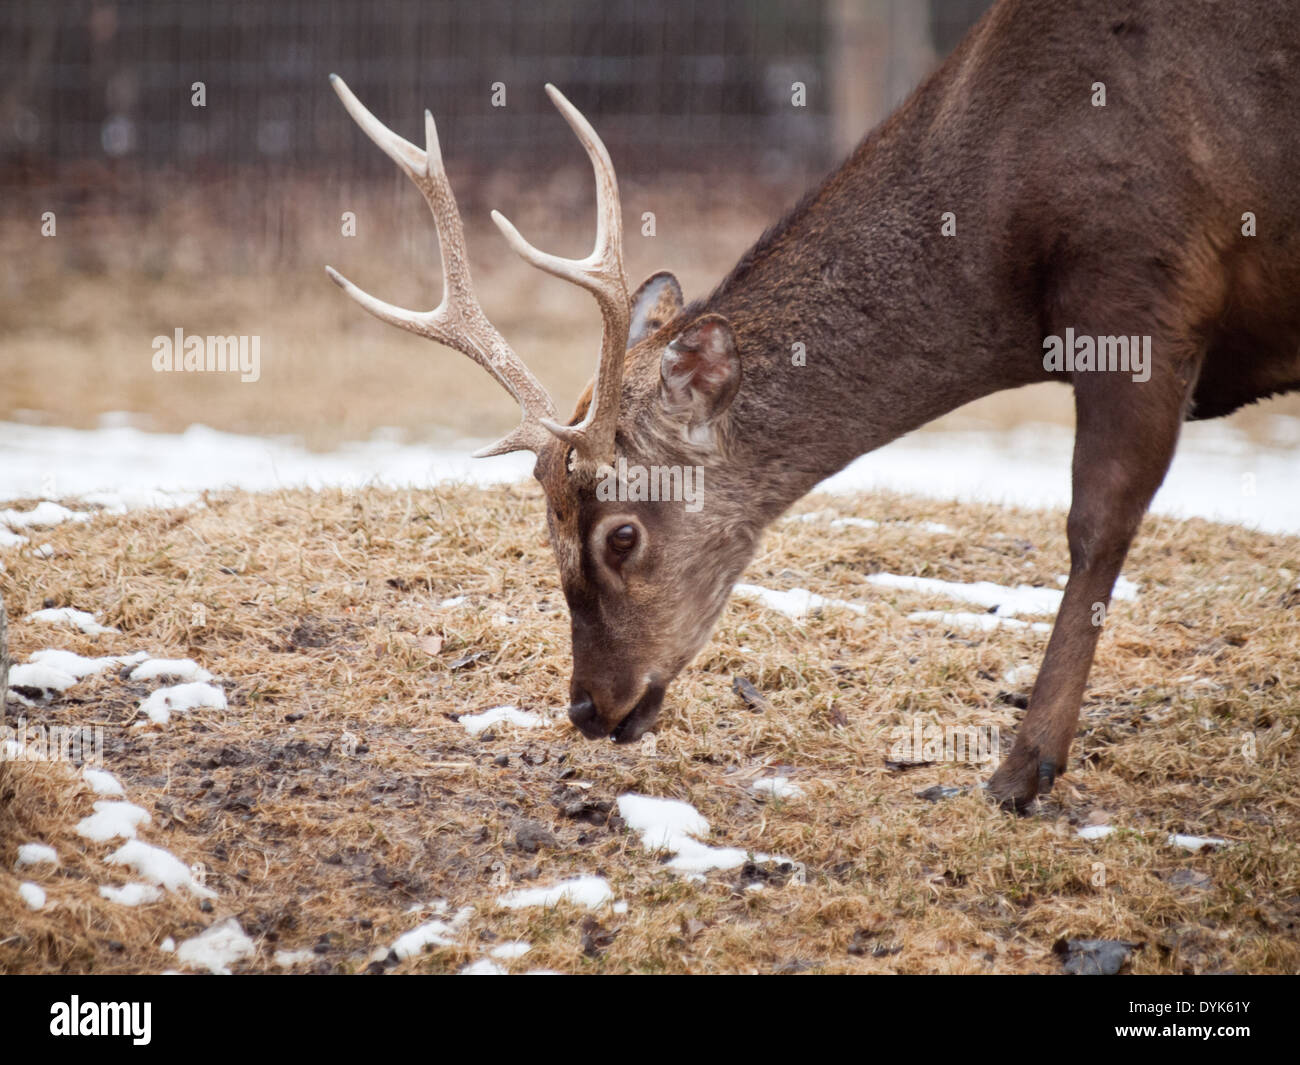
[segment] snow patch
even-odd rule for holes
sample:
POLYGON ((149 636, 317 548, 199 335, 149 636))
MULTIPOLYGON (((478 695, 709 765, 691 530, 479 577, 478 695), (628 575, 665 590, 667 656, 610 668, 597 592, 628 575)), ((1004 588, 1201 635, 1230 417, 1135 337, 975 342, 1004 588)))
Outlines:
POLYGON ((255 944, 244 932, 233 916, 211 926, 199 935, 180 943, 176 950, 176 956, 179 962, 193 968, 205 968, 211 973, 230 976, 231 966, 255 954, 255 944))
POLYGON ((162 896, 161 890, 157 887, 150 884, 134 882, 120 887, 106 885, 99 887, 99 894, 107 900, 124 906, 133 907, 158 901, 162 896))
POLYGON ((50 528, 68 522, 84 522, 90 520, 92 515, 82 512, 76 512, 51 501, 45 500, 37 504, 32 510, 23 512, 10 509, 0 511, 0 522, 14 529, 41 529, 50 528))
POLYGON ((756 780, 752 786, 752 790, 758 795, 780 800, 799 798, 804 795, 803 789, 785 776, 774 776, 756 780))
POLYGON ((95 814, 80 821, 75 828, 78 835, 96 842, 104 842, 116 838, 135 839, 136 828, 140 823, 148 824, 151 820, 150 814, 140 806, 127 802, 116 802, 100 801, 94 803, 95 814))
POLYGON ((147 658, 146 652, 123 656, 86 657, 66 650, 44 649, 32 653, 29 657, 29 662, 54 668, 79 680, 115 667, 134 664, 147 658))
POLYGON ((427 922, 405 933, 397 938, 390 949, 392 954, 400 961, 419 955, 432 946, 454 946, 459 934, 473 912, 473 907, 463 907, 449 920, 438 919, 427 922))
POLYGON ((1023 664, 1004 671, 1002 678, 1003 682, 1012 687, 1018 687, 1032 682, 1037 677, 1037 667, 1030 664, 1023 664))
POLYGON ((276 951, 273 958, 275 966, 282 968, 287 968, 295 965, 308 963, 316 959, 317 955, 311 950, 307 949, 291 950, 284 950, 276 951))
MULTIPOLYGON (((529 480, 533 457, 518 453, 476 461, 468 454, 477 441, 452 451, 378 437, 319 455, 284 439, 243 436, 194 425, 181 434, 149 433, 125 424, 85 430, 0 422, 0 449, 12 459, 0 467, 0 500, 40 496, 43 470, 58 469, 62 493, 115 510, 189 505, 200 491, 235 487, 258 492, 302 485, 422 487, 450 481, 484 485, 529 480)), ((1068 427, 1027 423, 1009 431, 930 430, 914 433, 860 458, 817 487, 819 491, 853 494, 883 489, 968 502, 1009 503, 1037 508, 1069 506, 1073 433, 1068 427)), ((1300 531, 1300 493, 1280 491, 1242 495, 1243 474, 1252 473, 1260 484, 1290 484, 1294 474, 1300 419, 1278 418, 1269 444, 1257 445, 1235 426, 1206 422, 1186 425, 1170 470, 1152 504, 1152 513, 1195 516, 1287 533, 1300 531)))
MULTIPOLYGON (((815 491, 852 495, 883 490, 963 502, 1007 504, 1036 508, 1068 508, 1071 501, 1071 467, 1075 433, 1065 426, 1026 423, 1008 431, 960 430, 928 430, 914 433, 872 453, 864 454, 839 473, 818 485, 815 491)), ((1286 485, 1293 483, 1297 459, 1294 432, 1273 434, 1275 443, 1259 446, 1233 425, 1204 422, 1185 426, 1172 465, 1149 509, 1152 513, 1230 522, 1273 532, 1294 533, 1300 529, 1300 493, 1280 491, 1242 495, 1243 476, 1252 474, 1257 484, 1286 485)), ((1280 419, 1286 426, 1300 426, 1300 419, 1280 419)))
POLYGON ((1171 834, 1167 841, 1169 845, 1197 853, 1203 850, 1213 850, 1230 845, 1229 841, 1219 838, 1177 834, 1171 834))
POLYGON ((472 735, 477 735, 492 726, 504 722, 527 728, 539 727, 548 723, 546 719, 535 713, 528 711, 522 711, 513 706, 503 706, 487 710, 478 714, 460 716, 458 721, 472 735))
POLYGON ((1016 617, 1022 614, 1039 615, 1052 615, 1059 609, 1063 594, 1060 590, 1022 585, 1011 588, 988 582, 963 583, 883 573, 866 576, 867 582, 875 586, 950 599, 992 609, 999 617, 1016 617))
POLYGON ((563 881, 553 886, 519 890, 499 897, 497 901, 502 906, 513 909, 536 906, 552 908, 564 900, 591 909, 607 901, 613 895, 608 882, 603 876, 584 876, 563 881))
POLYGON ((847 609, 859 614, 867 612, 863 607, 843 600, 827 598, 813 593, 806 589, 796 588, 785 591, 777 591, 760 586, 742 583, 734 585, 733 594, 742 598, 756 601, 769 608, 794 619, 801 619, 814 611, 829 608, 847 609))
MULTIPOLYGON (((640 835, 647 851, 669 850, 674 856, 667 864, 669 868, 679 872, 700 874, 713 870, 726 870, 740 867, 750 858, 751 852, 736 848, 721 848, 702 843, 695 837, 706 836, 711 829, 708 822, 690 803, 635 794, 626 794, 618 798, 619 813, 629 828, 640 835)), ((790 858, 755 853, 752 858, 757 861, 787 862, 798 867, 790 858)))
POLYGON ((184 888, 197 897, 216 898, 216 893, 196 882, 193 878, 188 867, 171 852, 136 839, 132 839, 125 843, 105 860, 110 864, 125 865, 146 881, 173 891, 184 888))
POLYGON ((88 635, 118 634, 121 630, 101 625, 93 614, 72 608, 71 607, 43 609, 28 615, 26 619, 29 622, 35 621, 61 625, 69 625, 88 635))
POLYGON ((86 657, 65 650, 45 649, 31 653, 28 662, 11 666, 9 677, 9 689, 24 689, 41 692, 46 698, 63 692, 84 678, 121 665, 130 665, 143 659, 146 655, 86 657))
POLYGON ((479 460, 470 455, 477 443, 468 443, 463 450, 434 450, 424 443, 404 444, 378 436, 368 441, 347 443, 333 452, 317 453, 284 438, 258 437, 218 431, 196 424, 181 433, 152 433, 127 425, 106 426, 91 430, 0 423, 0 448, 10 459, 0 471, 0 500, 38 496, 44 470, 58 470, 61 494, 112 508, 188 505, 199 491, 237 488, 255 492, 295 487, 360 487, 370 485, 425 488, 440 481, 479 484, 512 483, 530 478, 533 458, 517 454, 479 460))
POLYGON ((18 892, 23 901, 33 910, 39 910, 45 907, 46 901, 46 894, 43 888, 32 882, 24 882, 19 887, 18 892))
POLYGON ((120 782, 111 772, 86 766, 81 774, 93 792, 97 794, 112 797, 125 797, 125 791, 120 782))
POLYGON ((10 666, 8 684, 10 689, 21 689, 41 692, 48 696, 61 693, 77 683, 76 677, 52 666, 39 663, 27 663, 10 666))
POLYGON ((154 723, 163 724, 169 721, 172 712, 184 712, 204 708, 224 710, 228 705, 223 689, 207 683, 195 682, 159 688, 140 704, 140 711, 147 715, 154 723))
POLYGON ((138 681, 155 679, 165 677, 190 682, 208 682, 213 679, 212 674, 190 659, 151 659, 142 660, 132 671, 129 679, 138 681))
POLYGON ((54 865, 58 865, 58 858, 57 853, 53 847, 46 844, 33 842, 19 845, 14 869, 19 869, 28 865, 36 865, 46 863, 54 865))
POLYGON ((1122 575, 1116 581, 1112 593, 1112 600, 1137 601, 1139 594, 1140 586, 1122 575))
POLYGON ((448 907, 446 900, 438 899, 425 903, 415 903, 408 907, 405 912, 409 914, 414 913, 418 913, 428 910, 433 913, 440 915, 446 912, 448 907))
POLYGON ((460 970, 460 975, 508 975, 507 970, 496 962, 489 959, 480 959, 467 965, 460 970))

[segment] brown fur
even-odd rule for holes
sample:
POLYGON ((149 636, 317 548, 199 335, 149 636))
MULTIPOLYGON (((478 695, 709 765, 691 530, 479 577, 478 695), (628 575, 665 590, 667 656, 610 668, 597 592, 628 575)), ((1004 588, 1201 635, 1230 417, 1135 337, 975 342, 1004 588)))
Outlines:
POLYGON ((1061 608, 1015 749, 990 783, 997 799, 1024 806, 1064 771, 1099 630, 1091 618, 1107 602, 1133 535, 1169 464, 1183 419, 1212 417, 1300 384, 1300 189, 1292 169, 1300 153, 1300 9, 1260 0, 1227 5, 1200 0, 1000 0, 933 76, 834 173, 753 247, 709 297, 675 313, 671 293, 645 318, 665 322, 628 351, 618 439, 619 454, 629 463, 704 466, 707 498, 698 514, 671 503, 613 503, 597 499, 590 470, 570 475, 559 441, 539 457, 538 470, 550 504, 550 528, 573 621, 573 718, 586 732, 630 741, 652 725, 667 684, 701 647, 766 524, 817 483, 855 458, 970 400, 1052 377, 1043 363, 1043 337, 1064 333, 1152 336, 1152 375, 1074 373, 1078 425, 1069 538, 1073 565, 1061 608), (704 318, 730 324, 729 348, 715 329, 715 359, 666 392, 672 346, 704 318), (624 559, 611 556, 606 536, 624 522, 640 531, 638 550, 624 559), (1240 233, 1244 211, 1257 215, 1258 237, 1240 233), (941 236, 941 214, 956 215, 957 236, 941 236), (1091 104, 1093 82, 1106 85, 1106 107, 1091 104), (720 414, 717 380, 734 389, 720 414), (791 359, 795 343, 807 352, 804 366, 791 359))

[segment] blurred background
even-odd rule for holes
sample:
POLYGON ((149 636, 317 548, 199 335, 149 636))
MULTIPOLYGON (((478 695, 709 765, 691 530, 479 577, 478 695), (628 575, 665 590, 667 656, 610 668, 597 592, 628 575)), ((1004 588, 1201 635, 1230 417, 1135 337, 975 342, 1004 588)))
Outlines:
MULTIPOLYGON (((411 307, 432 307, 440 291, 435 230, 417 191, 347 117, 326 79, 337 71, 382 122, 420 143, 423 108, 432 110, 466 225, 475 278, 484 309, 566 408, 592 373, 601 325, 589 296, 520 264, 487 218, 498 207, 540 248, 585 255, 594 233, 594 186, 584 154, 541 90, 551 80, 587 115, 609 146, 622 187, 629 278, 670 267, 682 279, 688 299, 706 294, 750 243, 942 60, 989 5, 985 0, 551 0, 539 4, 490 0, 210 0, 6 0, 0 13, 0 421, 10 426, 121 427, 174 434, 196 424, 241 434, 286 435, 317 451, 375 438, 444 445, 497 436, 518 418, 510 399, 463 357, 373 321, 325 279, 326 262, 381 298, 411 307), (153 338, 197 333, 261 337, 261 379, 152 372, 153 338)), ((934 431, 1008 432, 1027 420, 1070 426, 1069 390, 1045 386, 989 399, 938 422, 934 431)), ((1297 446, 1295 399, 1253 408, 1233 422, 1246 439, 1265 447, 1297 446)))

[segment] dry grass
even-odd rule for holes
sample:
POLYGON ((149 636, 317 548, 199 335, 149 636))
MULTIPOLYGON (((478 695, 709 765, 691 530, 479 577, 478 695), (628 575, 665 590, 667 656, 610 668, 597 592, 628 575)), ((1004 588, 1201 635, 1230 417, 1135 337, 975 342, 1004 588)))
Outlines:
POLYGON ((396 971, 454 971, 500 940, 527 939, 533 951, 509 966, 573 972, 1057 972, 1052 943, 1062 935, 1140 940, 1134 972, 1294 972, 1300 969, 1300 771, 1297 767, 1300 540, 1195 522, 1149 519, 1125 573, 1143 586, 1137 603, 1117 603, 1103 636, 1070 773, 1031 818, 1004 815, 973 792, 936 804, 915 797, 931 784, 974 786, 988 768, 955 762, 893 772, 884 765, 894 728, 924 721, 999 726, 1008 741, 1017 716, 1000 679, 1010 667, 1039 661, 1045 636, 1007 630, 956 639, 905 614, 942 603, 863 585, 870 571, 1054 586, 1067 567, 1061 516, 882 497, 805 502, 884 521, 876 530, 787 521, 773 528, 746 579, 779 588, 799 587, 868 604, 862 619, 835 610, 799 623, 736 599, 699 661, 672 689, 654 751, 584 741, 566 723, 469 737, 455 715, 508 703, 542 711, 566 700, 569 637, 535 488, 213 495, 204 509, 107 517, 50 531, 51 559, 8 552, 4 582, 15 659, 41 647, 193 656, 224 680, 231 708, 175 716, 169 725, 128 728, 147 689, 111 675, 86 680, 49 706, 26 711, 30 723, 106 723, 106 765, 155 819, 141 836, 207 868, 218 897, 210 914, 184 894, 131 911, 98 898, 98 885, 123 879, 102 862, 112 844, 88 844, 70 830, 91 800, 59 765, 0 764, 0 971, 160 971, 174 962, 157 947, 234 914, 259 947, 247 970, 270 970, 275 949, 316 949, 311 969, 365 970, 370 953, 426 919, 407 908, 437 898, 476 910, 458 944, 400 963, 396 971), (689 800, 712 822, 714 843, 791 856, 807 868, 805 885, 768 866, 691 882, 667 871, 611 813, 617 796, 630 792, 689 800), (598 873, 607 876, 628 912, 500 908, 500 890, 598 873), (22 621, 46 601, 96 611, 123 634, 94 639, 22 621), (57 872, 12 873, 18 843, 53 842, 64 860, 57 872), (758 775, 780 770, 800 783, 804 798, 762 803, 748 788, 758 775), (1236 845, 1194 857, 1167 845, 1168 832, 1224 836, 1236 845), (533 854, 514 845, 519 822, 538 822, 555 843, 533 854), (44 883, 51 906, 34 915, 16 898, 20 878, 44 883), (750 678, 772 706, 752 713, 730 689, 735 674, 750 678), (1093 844, 1074 834, 1085 822, 1111 822, 1119 831, 1093 844), (957 534, 922 532, 900 520, 946 522, 957 534), (443 598, 464 594, 466 606, 440 610, 443 598), (206 625, 191 625, 193 604, 204 604, 206 625))

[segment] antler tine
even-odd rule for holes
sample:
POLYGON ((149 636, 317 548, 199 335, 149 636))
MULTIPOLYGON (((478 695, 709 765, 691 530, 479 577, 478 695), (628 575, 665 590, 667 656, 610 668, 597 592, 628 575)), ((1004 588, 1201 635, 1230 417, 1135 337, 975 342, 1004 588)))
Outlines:
POLYGON ((475 453, 479 457, 519 450, 537 451, 551 439, 544 425, 554 421, 555 408, 550 395, 485 316, 473 291, 462 223, 443 163, 432 113, 425 111, 426 150, 421 150, 385 126, 360 102, 338 75, 330 75, 331 84, 354 122, 413 180, 431 209, 438 234, 443 277, 443 296, 436 309, 426 312, 411 311, 375 298, 327 266, 327 275, 361 306, 377 318, 460 351, 480 365, 517 400, 524 414, 520 426, 500 441, 475 453))
POLYGON ((529 263, 553 275, 583 287, 593 294, 600 308, 604 324, 601 352, 591 404, 584 419, 575 426, 563 426, 545 417, 541 423, 555 435, 573 445, 578 454, 595 463, 612 462, 627 341, 630 327, 630 294, 623 261, 621 208, 614 168, 604 144, 584 116, 551 83, 546 85, 547 93, 583 145, 592 163, 597 190, 597 232, 592 253, 580 260, 567 259, 540 251, 523 238, 513 224, 496 210, 491 216, 515 251, 529 263))

